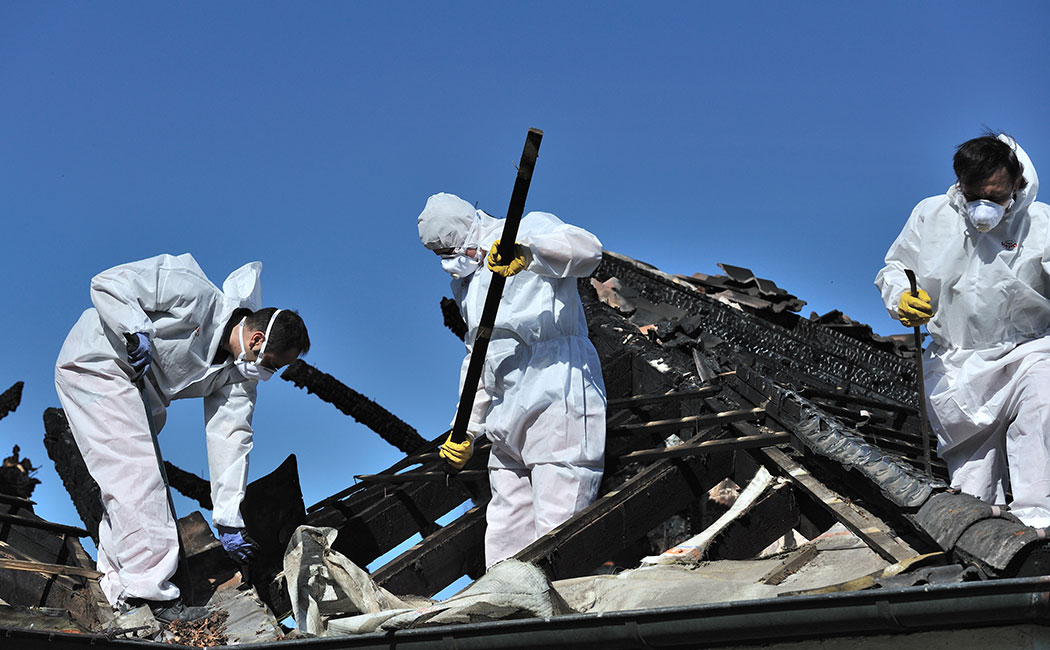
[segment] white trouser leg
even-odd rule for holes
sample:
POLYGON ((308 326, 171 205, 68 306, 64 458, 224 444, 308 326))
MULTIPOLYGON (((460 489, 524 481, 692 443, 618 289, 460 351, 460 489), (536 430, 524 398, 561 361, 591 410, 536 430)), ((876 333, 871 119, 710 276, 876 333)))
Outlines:
POLYGON ((938 452, 947 464, 952 487, 989 503, 996 503, 997 496, 1001 499, 1001 478, 1003 474, 1003 438, 998 427, 994 427, 994 431, 970 437, 962 443, 938 452))
POLYGON ((534 507, 535 515, 535 525, 537 538, 549 532, 593 502, 598 490, 602 476, 602 471, 586 467, 576 467, 559 464, 537 464, 532 469, 532 486, 535 497, 534 507))
POLYGON ((1050 361, 1036 363, 1030 367, 1019 380, 1011 415, 1013 419, 1006 431, 1006 446, 1013 499, 1010 505, 1011 512, 1020 518, 1025 524, 1039 528, 1050 526, 1050 361))
POLYGON ((533 491, 528 469, 522 468, 497 468, 489 467, 489 476, 492 498, 487 507, 485 543, 486 567, 490 567, 497 562, 512 556, 533 542, 537 537, 533 507, 533 491))
POLYGON ((99 531, 99 568, 104 574, 102 586, 111 604, 130 597, 167 601, 179 596, 179 589, 169 581, 178 566, 178 542, 140 392, 113 362, 100 361, 87 370, 69 364, 56 368, 56 387, 74 437, 90 473, 100 487, 105 516, 99 531))

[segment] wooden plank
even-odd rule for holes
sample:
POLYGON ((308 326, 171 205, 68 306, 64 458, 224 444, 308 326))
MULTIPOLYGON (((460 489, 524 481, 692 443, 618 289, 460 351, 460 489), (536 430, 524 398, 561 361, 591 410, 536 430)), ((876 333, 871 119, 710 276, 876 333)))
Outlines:
POLYGON ((78 537, 86 537, 90 534, 82 528, 50 522, 39 518, 35 519, 17 515, 4 514, 0 513, 0 521, 8 524, 43 530, 56 533, 72 535, 78 537))
POLYGON ((765 575, 759 582, 764 584, 773 585, 777 585, 781 583, 817 556, 818 550, 815 544, 808 544, 803 546, 794 553, 778 567, 765 575))
POLYGON ((607 432, 608 436, 629 435, 641 433, 654 433, 673 432, 688 427, 696 427, 726 424, 734 422, 760 419, 765 414, 765 409, 760 407, 747 409, 727 411, 718 413, 689 416, 636 424, 623 425, 607 432))
POLYGON ((31 507, 37 503, 32 500, 8 494, 0 493, 0 503, 2 503, 14 506, 25 507, 31 507))
POLYGON ((820 502, 832 515, 848 529, 864 541, 879 555, 890 562, 899 562, 920 554, 902 541, 895 538, 887 525, 868 511, 846 500, 822 484, 803 467, 782 451, 774 448, 765 448, 751 451, 772 463, 801 490, 820 502))
POLYGON ((784 432, 769 434, 761 434, 706 441, 695 444, 685 444, 662 448, 655 448, 633 452, 620 456, 617 460, 621 462, 631 462, 639 460, 649 460, 665 458, 679 458, 717 451, 747 449, 787 444, 792 440, 792 435, 784 432))
POLYGON ((12 559, 6 559, 0 558, 0 569, 23 571, 29 571, 52 575, 63 575, 78 576, 96 580, 102 576, 102 573, 92 569, 65 565, 45 563, 12 559))
POLYGON ((407 472, 399 474, 355 475, 355 478, 365 483, 389 483, 393 484, 419 482, 437 482, 447 484, 457 480, 468 481, 483 480, 487 475, 487 470, 464 470, 452 474, 442 471, 429 471, 407 472))
POLYGON ((484 560, 485 504, 472 508, 445 527, 427 537, 373 573, 373 578, 376 583, 397 595, 413 594, 430 597, 464 575, 478 577, 485 572, 484 560))
POLYGON ((660 403, 664 403, 706 397, 716 394, 722 390, 721 386, 711 386, 691 391, 671 391, 666 393, 642 395, 608 400, 607 410, 627 408, 660 403))

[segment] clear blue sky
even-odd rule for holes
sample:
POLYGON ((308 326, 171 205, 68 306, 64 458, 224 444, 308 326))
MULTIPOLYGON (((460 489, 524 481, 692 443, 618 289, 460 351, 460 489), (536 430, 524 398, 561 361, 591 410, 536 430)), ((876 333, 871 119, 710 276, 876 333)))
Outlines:
MULTIPOLYGON (((527 207, 554 213, 597 234, 606 247, 676 273, 718 273, 718 261, 749 268, 809 302, 803 314, 839 309, 885 334, 905 331, 887 317, 871 281, 915 202, 950 186, 952 148, 987 126, 1011 133, 1050 174, 1049 4, 1042 2, 683 2, 375 3, 353 2, 0 2, 0 267, 7 289, 2 319, 5 349, 0 388, 25 380, 23 405, 0 423, 0 453, 17 443, 42 469, 38 513, 66 524, 79 521, 42 448, 42 411, 58 404, 52 381, 53 363, 65 335, 89 301, 88 279, 109 266, 166 252, 192 252, 216 284, 246 261, 263 260, 263 302, 300 309, 314 339, 308 361, 385 406, 429 437, 443 431, 453 414, 462 344, 444 328, 438 306, 449 280, 417 239, 415 218, 430 193, 451 191, 497 215, 505 212, 527 127, 546 131, 527 207)), ((352 483, 352 475, 380 471, 401 456, 368 430, 286 381, 276 379, 260 388, 251 478, 270 472, 289 452, 298 455, 308 505, 352 483)), ((206 469, 200 402, 174 403, 161 439, 166 457, 187 470, 206 469)))

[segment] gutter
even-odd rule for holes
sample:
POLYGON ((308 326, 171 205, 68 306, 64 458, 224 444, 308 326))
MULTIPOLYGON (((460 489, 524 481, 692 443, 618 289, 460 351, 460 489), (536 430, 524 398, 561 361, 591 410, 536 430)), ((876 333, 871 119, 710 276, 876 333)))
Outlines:
MULTIPOLYGON (((847 636, 908 633, 1024 624, 1050 625, 1050 575, 1031 578, 1012 579, 770 599, 597 614, 587 614, 435 627, 351 636, 300 639, 252 644, 252 650, 340 650, 344 649, 403 650, 564 647, 610 650, 621 648, 668 647, 696 648, 754 643, 772 643, 847 636)), ((20 649, 77 650, 87 645, 112 648, 158 648, 158 642, 110 640, 103 636, 59 634, 25 630, 0 629, 0 644, 18 639, 20 649)))

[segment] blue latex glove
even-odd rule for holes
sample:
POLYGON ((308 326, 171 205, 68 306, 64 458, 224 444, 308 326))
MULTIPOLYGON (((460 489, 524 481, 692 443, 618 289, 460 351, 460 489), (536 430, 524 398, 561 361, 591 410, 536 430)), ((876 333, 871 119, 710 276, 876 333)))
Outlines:
POLYGON ((256 544, 251 538, 246 535, 244 529, 221 526, 217 526, 220 541, 224 549, 230 557, 240 564, 245 564, 253 557, 258 548, 256 544))
POLYGON ((144 376, 149 369, 152 361, 153 348, 149 335, 143 332, 139 332, 134 334, 124 334, 127 341, 126 349, 129 363, 135 372, 131 381, 137 381, 144 376))

